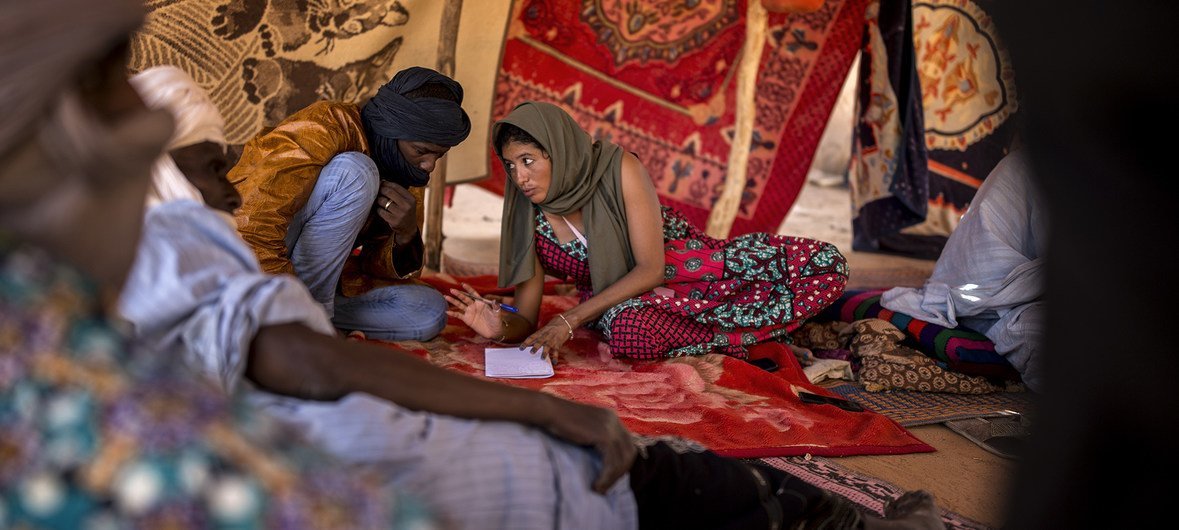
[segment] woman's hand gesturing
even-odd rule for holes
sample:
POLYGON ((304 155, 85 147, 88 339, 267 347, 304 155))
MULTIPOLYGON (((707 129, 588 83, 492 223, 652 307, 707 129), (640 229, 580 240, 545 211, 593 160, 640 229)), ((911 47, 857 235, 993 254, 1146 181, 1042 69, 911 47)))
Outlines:
POLYGON ((455 289, 450 289, 450 295, 444 297, 453 309, 446 313, 461 320, 483 337, 498 340, 502 340, 506 331, 500 308, 498 303, 481 297, 472 287, 464 283, 462 291, 455 289))

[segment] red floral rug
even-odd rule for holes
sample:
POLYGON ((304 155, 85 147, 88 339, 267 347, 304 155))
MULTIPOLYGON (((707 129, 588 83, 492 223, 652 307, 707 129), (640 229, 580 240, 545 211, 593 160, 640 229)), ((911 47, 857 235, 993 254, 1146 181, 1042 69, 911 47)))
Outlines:
MULTIPOLYGON (((751 351, 754 357, 773 357, 782 368, 774 373, 767 372, 742 361, 719 355, 674 359, 649 363, 631 363, 612 359, 594 331, 580 329, 562 352, 555 376, 548 379, 497 380, 574 400, 615 410, 625 425, 635 433, 651 436, 671 435, 694 440, 722 455, 746 458, 811 454, 826 456, 928 452, 934 449, 916 438, 892 420, 873 412, 851 413, 829 405, 806 405, 797 398, 797 390, 832 396, 837 395, 809 383, 789 350, 781 344, 764 344, 751 351)), ((407 341, 391 343, 414 352, 436 364, 478 377, 483 377, 483 349, 497 345, 478 336, 454 318, 438 338, 428 342, 407 341)), ((546 294, 542 309, 542 322, 577 303, 574 296, 546 294)), ((494 282, 492 276, 463 279, 477 288, 494 282)), ((426 279, 440 289, 453 285, 441 276, 426 279)), ((549 292, 557 292, 553 283, 549 292)))
MULTIPOLYGON (((595 138, 608 138, 632 152, 645 164, 663 202, 684 212, 696 226, 704 226, 724 180, 735 115, 735 76, 745 35, 746 0, 703 0, 695 2, 596 0, 565 1, 517 0, 513 7, 497 81, 491 120, 502 118, 523 100, 540 100, 560 104, 595 138)), ((862 39, 866 0, 828 0, 819 11, 807 14, 771 15, 757 82, 757 112, 748 167, 748 181, 731 235, 777 230, 801 188, 832 107, 862 39)), ((479 185, 502 194, 504 171, 492 153, 492 177, 479 185)))

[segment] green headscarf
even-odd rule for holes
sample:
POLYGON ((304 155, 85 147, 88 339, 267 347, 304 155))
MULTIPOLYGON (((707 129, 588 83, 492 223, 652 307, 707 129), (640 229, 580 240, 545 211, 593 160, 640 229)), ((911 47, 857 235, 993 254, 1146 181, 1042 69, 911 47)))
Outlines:
MULTIPOLYGON (((634 268, 635 261, 630 244, 621 184, 622 148, 605 140, 594 142, 569 114, 559 107, 545 102, 526 102, 519 105, 507 116, 493 125, 492 136, 494 142, 502 124, 513 124, 533 136, 550 157, 552 168, 552 180, 545 199, 539 206, 545 212, 565 216, 581 209, 590 253, 589 262, 594 293, 600 292, 634 268)), ((531 201, 522 193, 509 174, 505 186, 498 283, 501 288, 516 285, 534 276, 535 246, 535 224, 531 201)), ((501 147, 496 144, 495 148, 503 163, 501 147)))

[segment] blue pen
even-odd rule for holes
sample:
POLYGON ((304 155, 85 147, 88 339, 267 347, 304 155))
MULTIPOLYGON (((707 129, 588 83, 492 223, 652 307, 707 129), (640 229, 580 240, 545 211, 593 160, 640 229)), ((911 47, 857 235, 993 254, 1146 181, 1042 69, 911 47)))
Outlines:
POLYGON ((506 304, 496 302, 480 297, 476 300, 478 300, 493 306, 498 305, 502 309, 512 313, 518 313, 518 309, 516 307, 506 304))

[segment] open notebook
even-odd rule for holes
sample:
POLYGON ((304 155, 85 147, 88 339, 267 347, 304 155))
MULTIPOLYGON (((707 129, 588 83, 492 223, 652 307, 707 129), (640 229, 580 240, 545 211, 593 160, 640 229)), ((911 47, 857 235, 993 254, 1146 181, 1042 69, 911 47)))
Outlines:
POLYGON ((552 365, 544 356, 543 349, 534 354, 527 349, 515 348, 486 348, 485 353, 485 376, 496 378, 545 378, 554 376, 554 370, 552 365))

